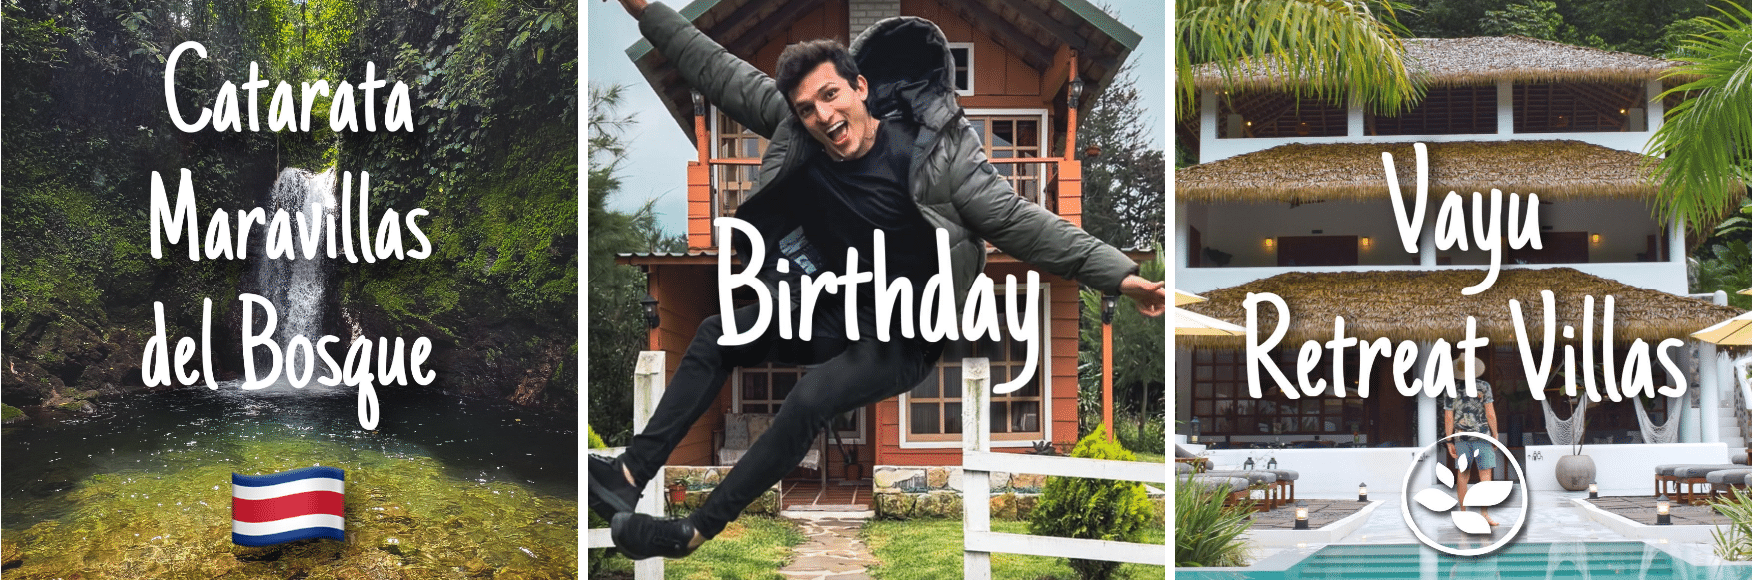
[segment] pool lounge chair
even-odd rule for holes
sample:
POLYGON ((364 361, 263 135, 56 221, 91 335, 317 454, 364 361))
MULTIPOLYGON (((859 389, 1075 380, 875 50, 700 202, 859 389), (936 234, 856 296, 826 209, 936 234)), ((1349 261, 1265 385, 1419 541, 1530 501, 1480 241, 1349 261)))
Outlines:
POLYGON ((1695 492, 1695 486, 1700 485, 1710 485, 1706 478, 1707 474, 1715 471, 1737 469, 1745 466, 1730 464, 1666 464, 1655 467, 1654 484, 1654 495, 1668 495, 1682 503, 1690 503, 1699 498, 1695 492))

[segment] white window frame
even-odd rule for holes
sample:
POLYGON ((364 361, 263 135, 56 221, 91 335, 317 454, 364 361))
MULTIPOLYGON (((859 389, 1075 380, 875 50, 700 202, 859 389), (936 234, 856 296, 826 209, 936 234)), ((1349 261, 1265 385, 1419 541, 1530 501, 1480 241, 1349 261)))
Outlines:
MULTIPOLYGON (((867 443, 865 434, 868 430, 868 417, 867 406, 863 406, 853 410, 857 434, 857 436, 852 436, 848 431, 839 431, 841 443, 848 444, 863 445, 867 443)), ((741 398, 743 371, 741 367, 731 374, 732 402, 732 412, 743 413, 743 402, 741 398)), ((819 365, 799 365, 798 368, 806 374, 819 365)), ((833 437, 828 437, 828 441, 832 443, 834 441, 833 437)))
MULTIPOLYGON (((1052 308, 1049 299, 1051 293, 1049 284, 1041 284, 1038 288, 1040 309, 1039 318, 1039 376, 1041 380, 1042 415, 1039 419, 1042 426, 1042 438, 1033 440, 990 440, 990 446, 997 448, 1027 448, 1040 441, 1054 441, 1054 412, 1053 349, 1051 332, 1052 308)), ((910 394, 906 392, 896 397, 899 445, 903 449, 946 449, 959 448, 963 445, 961 440, 943 441, 909 441, 908 409, 910 394)), ((996 289, 996 295, 1004 292, 1003 285, 996 289)), ((1022 295, 1028 289, 1020 289, 1018 294, 1022 295)), ((1009 330, 1002 328, 1002 332, 1009 334, 1009 330)))
MULTIPOLYGON (((966 71, 968 89, 959 89, 955 91, 958 96, 973 96, 975 93, 975 81, 976 77, 975 70, 975 44, 971 42, 947 42, 947 48, 953 51, 960 49, 966 49, 968 55, 966 59, 967 64, 966 71)), ((954 78, 956 73, 954 69, 952 73, 954 78)))

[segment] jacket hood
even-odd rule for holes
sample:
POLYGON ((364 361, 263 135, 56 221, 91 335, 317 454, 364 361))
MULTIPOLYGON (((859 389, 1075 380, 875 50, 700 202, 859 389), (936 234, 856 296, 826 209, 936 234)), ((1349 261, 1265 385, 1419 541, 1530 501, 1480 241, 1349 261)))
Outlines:
POLYGON ((954 63, 947 39, 937 25, 928 20, 910 16, 887 18, 871 26, 854 40, 849 49, 869 87, 868 106, 876 117, 905 116, 925 125, 941 129, 960 109, 955 103, 954 63))

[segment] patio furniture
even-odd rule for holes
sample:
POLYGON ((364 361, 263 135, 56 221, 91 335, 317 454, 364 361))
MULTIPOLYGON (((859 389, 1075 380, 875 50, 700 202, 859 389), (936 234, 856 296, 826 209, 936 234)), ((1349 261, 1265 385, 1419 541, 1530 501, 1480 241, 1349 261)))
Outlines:
POLYGON ((1175 462, 1179 464, 1187 464, 1193 467, 1195 472, 1202 472, 1210 470, 1213 465, 1211 460, 1200 456, 1184 448, 1179 445, 1175 445, 1175 462))
POLYGON ((1712 497, 1718 497, 1721 488, 1727 491, 1732 488, 1747 488, 1752 470, 1746 467, 1739 469, 1729 469, 1713 471, 1706 474, 1705 478, 1712 488, 1712 497))
POLYGON ((1750 465, 1750 458, 1751 454, 1749 449, 1745 449, 1743 450, 1733 451, 1731 454, 1731 464, 1750 465))
POLYGON ((1744 466, 1730 464, 1668 464, 1656 466, 1654 480, 1654 495, 1668 495, 1683 503, 1690 503, 1695 499, 1694 486, 1707 484, 1706 475, 1712 471, 1736 469, 1744 466))
POLYGON ((1224 503, 1228 506, 1249 500, 1250 481, 1244 478, 1213 476, 1196 472, 1193 466, 1182 463, 1176 463, 1177 476, 1182 484, 1202 486, 1206 488, 1222 490, 1226 495, 1224 503))
POLYGON ((1209 470, 1204 474, 1208 476, 1240 478, 1247 480, 1251 493, 1258 490, 1263 492, 1263 502, 1258 505, 1258 510, 1263 511, 1274 509, 1285 503, 1284 498, 1279 495, 1282 489, 1278 484, 1279 478, 1274 472, 1265 470, 1209 470))
POLYGON ((1264 470, 1274 474, 1277 478, 1275 484, 1282 504, 1288 504, 1296 501, 1295 492, 1296 481, 1299 476, 1296 470, 1276 469, 1264 470))
MULTIPOLYGON (((734 465, 748 452, 750 445, 769 429, 774 417, 772 414, 727 413, 721 440, 716 453, 718 464, 724 466, 734 465)), ((826 443, 820 433, 813 445, 799 465, 800 468, 816 471, 821 482, 826 483, 826 470, 821 459, 823 455, 822 449, 826 443)))

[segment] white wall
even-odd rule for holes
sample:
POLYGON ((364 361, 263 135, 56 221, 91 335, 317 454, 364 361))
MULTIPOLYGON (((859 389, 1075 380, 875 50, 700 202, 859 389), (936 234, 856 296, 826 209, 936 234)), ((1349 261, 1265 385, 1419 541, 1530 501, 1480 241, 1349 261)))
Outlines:
MULTIPOLYGON (((1720 464, 1729 463, 1727 446, 1722 443, 1678 443, 1674 444, 1629 444, 1585 445, 1582 453, 1592 458, 1595 464, 1600 495, 1649 495, 1653 494, 1654 470, 1658 464, 1720 464)), ((1525 447, 1525 469, 1531 491, 1562 491, 1553 473, 1560 457, 1572 453, 1569 446, 1546 445, 1525 447)))

